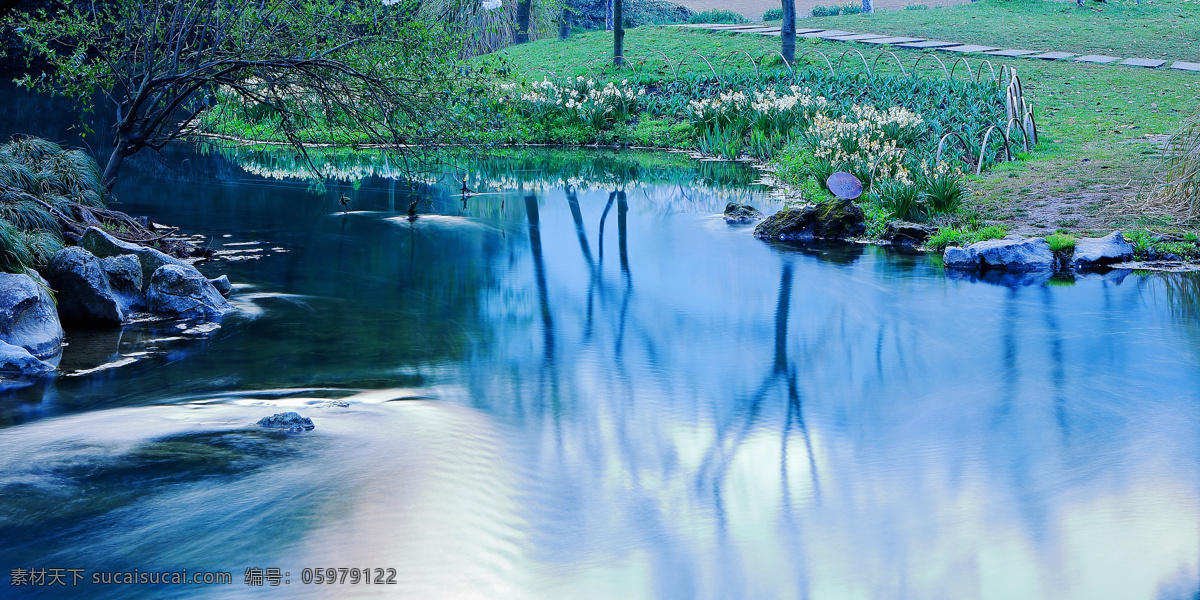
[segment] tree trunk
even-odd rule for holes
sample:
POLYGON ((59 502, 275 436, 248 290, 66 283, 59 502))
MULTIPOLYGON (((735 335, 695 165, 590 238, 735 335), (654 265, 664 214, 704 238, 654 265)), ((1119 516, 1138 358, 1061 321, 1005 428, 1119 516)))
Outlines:
POLYGON ((862 14, 868 14, 873 13, 873 0, 862 0, 862 14))
POLYGON ((517 6, 517 18, 518 30, 515 39, 515 44, 522 44, 529 41, 529 32, 531 13, 531 0, 521 0, 517 6))
POLYGON ((782 42, 782 48, 781 53, 785 61, 790 64, 794 61, 796 37, 796 27, 795 0, 783 0, 782 4, 783 16, 781 38, 782 42))
POLYGON ((101 182, 106 192, 111 193, 115 186, 117 181, 120 169, 125 159, 136 152, 132 149, 130 144, 124 140, 118 140, 110 156, 104 171, 101 182))
POLYGON ((613 0, 613 12, 614 66, 620 67, 623 63, 623 39, 624 35, 623 12, 623 0, 613 0))
POLYGON ((559 39, 564 40, 568 38, 570 34, 570 22, 569 24, 570 15, 569 8, 564 6, 560 15, 559 28, 559 39))

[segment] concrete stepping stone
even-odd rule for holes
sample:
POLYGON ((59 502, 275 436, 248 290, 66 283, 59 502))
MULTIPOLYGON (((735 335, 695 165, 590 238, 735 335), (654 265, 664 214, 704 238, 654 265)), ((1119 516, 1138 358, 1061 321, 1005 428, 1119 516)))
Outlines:
POLYGON ((1115 57, 1102 55, 1086 55, 1074 59, 1075 62, 1084 62, 1105 64, 1121 60, 1119 57, 1115 57))
POLYGON ((1129 58, 1121 62, 1122 65, 1150 68, 1157 68, 1165 64, 1166 60, 1133 58, 1129 58))
POLYGON ((860 40, 865 43, 878 44, 897 44, 923 41, 924 40, 921 38, 897 37, 884 37, 880 38, 860 40))
POLYGON ((759 33, 774 32, 781 33, 780 28, 762 27, 757 28, 752 28, 736 29, 724 30, 736 33, 759 33))
POLYGON ((985 53, 993 56, 1016 57, 1025 56, 1038 53, 1040 51, 1036 51, 1017 49, 1007 49, 988 52, 985 53))
POLYGON ((965 45, 937 48, 937 50, 965 53, 975 53, 984 52, 997 49, 996 47, 992 47, 976 45, 971 45, 965 45))
POLYGON ((827 38, 829 39, 841 41, 861 41, 885 37, 877 34, 855 34, 857 35, 841 36, 833 38, 827 38))
POLYGON ((1029 56, 1029 58, 1033 58, 1047 60, 1059 60, 1076 56, 1076 54, 1063 52, 1047 52, 1045 53, 1029 56))
POLYGON ((1170 65, 1170 68, 1175 69, 1190 71, 1200 72, 1200 63, 1189 62, 1181 61, 1176 61, 1170 65))
POLYGON ((907 43, 897 44, 901 47, 912 48, 936 48, 950 46, 958 46, 962 44, 955 42, 933 41, 922 41, 920 42, 907 43))
POLYGON ((854 32, 835 30, 829 30, 825 31, 803 34, 801 37, 812 38, 829 38, 856 34, 854 32))
POLYGON ((802 35, 811 33, 815 33, 824 31, 826 30, 821 29, 808 28, 804 29, 797 29, 796 32, 797 35, 802 35))

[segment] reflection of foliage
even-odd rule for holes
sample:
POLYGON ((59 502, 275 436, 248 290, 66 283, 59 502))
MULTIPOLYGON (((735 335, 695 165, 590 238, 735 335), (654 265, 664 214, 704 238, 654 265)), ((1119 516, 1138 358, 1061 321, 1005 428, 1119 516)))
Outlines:
MULTIPOLYGON (((477 0, 421 0, 417 16, 432 22, 442 23, 461 34, 463 56, 492 52, 504 47, 512 42, 518 29, 517 7, 519 0, 506 0, 499 2, 481 2, 477 0)), ((531 40, 552 31, 561 8, 561 2, 556 0, 540 0, 532 3, 529 28, 531 40)))
MULTIPOLYGON (((506 149, 480 154, 457 150, 444 150, 436 156, 436 163, 443 165, 436 176, 414 177, 409 169, 384 152, 340 147, 309 148, 309 157, 324 177, 337 181, 356 182, 373 177, 414 181, 421 183, 440 183, 457 189, 465 177, 468 188, 476 192, 488 190, 536 189, 569 185, 579 189, 612 189, 687 182, 692 186, 720 191, 740 190, 751 186, 755 172, 741 165, 720 161, 698 161, 682 153, 624 151, 619 153, 578 149, 551 151, 543 149, 506 149), (453 165, 469 165, 460 169, 453 165)), ((269 179, 308 179, 312 176, 307 161, 284 146, 258 146, 248 147, 218 146, 216 151, 248 172, 269 179)))

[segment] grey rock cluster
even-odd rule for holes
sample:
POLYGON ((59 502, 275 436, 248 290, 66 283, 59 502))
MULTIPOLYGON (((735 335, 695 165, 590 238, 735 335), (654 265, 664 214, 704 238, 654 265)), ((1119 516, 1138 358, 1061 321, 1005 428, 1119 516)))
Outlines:
POLYGON ((36 376, 54 371, 65 334, 59 321, 116 324, 127 322, 136 311, 143 310, 187 318, 215 320, 234 309, 225 298, 233 287, 225 276, 210 281, 191 265, 156 250, 120 241, 93 227, 85 231, 79 247, 68 247, 58 252, 44 269, 45 279, 35 272, 27 274, 0 274, 0 375, 36 376))
POLYGON ((284 412, 260 419, 256 424, 257 426, 270 429, 277 429, 287 431, 306 431, 314 429, 315 426, 310 418, 304 417, 295 412, 284 412))
POLYGON ((947 247, 942 260, 947 268, 959 270, 995 270, 1013 273, 1043 271, 1050 272, 1068 268, 1083 269, 1099 267, 1128 260, 1133 257, 1133 249, 1119 230, 1101 238, 1078 238, 1073 252, 1067 251, 1056 254, 1045 240, 1039 237, 1027 238, 1017 235, 1010 235, 1003 239, 982 241, 966 247, 947 247))
POLYGON ((748 204, 730 202, 725 208, 723 215, 727 223, 749 223, 763 218, 762 213, 752 206, 748 204))

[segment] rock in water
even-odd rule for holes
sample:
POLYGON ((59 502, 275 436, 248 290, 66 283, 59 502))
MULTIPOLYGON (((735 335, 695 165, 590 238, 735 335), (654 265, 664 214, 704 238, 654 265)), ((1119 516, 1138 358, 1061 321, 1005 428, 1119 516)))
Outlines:
POLYGON ((1118 230, 1100 238, 1080 238, 1076 240, 1071 262, 1075 268, 1085 268, 1126 261, 1133 258, 1133 248, 1124 238, 1122 232, 1118 230))
POLYGON ((226 275, 222 275, 214 279, 210 279, 209 282, 223 297, 228 297, 232 289, 232 284, 226 275))
POLYGON ((100 259, 101 264, 108 278, 110 286, 122 308, 127 314, 133 310, 145 308, 144 282, 140 262, 135 255, 127 254, 100 259))
POLYGON ((727 223, 748 223, 762 218, 762 213, 749 204, 735 203, 728 203, 724 211, 724 217, 727 223))
POLYGON ((933 232, 933 228, 925 225, 903 221, 893 221, 888 223, 883 238, 897 245, 918 246, 928 241, 933 232))
POLYGON ((787 208, 769 217, 755 228, 754 236, 763 239, 794 240, 810 240, 816 238, 843 240, 861 236, 866 233, 865 216, 861 208, 851 200, 841 199, 833 199, 814 206, 799 208, 787 208))
POLYGON ((257 422, 257 426, 265 428, 286 430, 287 431, 305 431, 314 429, 315 426, 310 418, 304 417, 295 412, 285 412, 283 413, 278 413, 269 417, 264 417, 257 422))
POLYGON ((956 247, 947 247, 942 260, 947 268, 958 269, 992 269, 1016 272, 1044 270, 1053 270, 1055 265, 1055 257, 1048 244, 1043 238, 1024 238, 1018 235, 1010 235, 1003 239, 982 241, 964 248, 956 247))
POLYGON ((51 372, 55 370, 55 366, 42 361, 35 357, 22 347, 0 342, 0 374, 7 375, 38 376, 51 372))
POLYGON ((146 299, 148 308, 152 311, 176 315, 186 318, 217 318, 234 309, 203 275, 192 267, 169 264, 161 267, 153 273, 147 293, 146 299))
POLYGON ((55 291, 60 319, 68 321, 120 323, 127 318, 120 302, 110 285, 108 276, 100 260, 81 247, 69 247, 61 250, 52 257, 45 272, 46 279, 55 291))
POLYGON ((27 274, 12 274, 0 273, 0 341, 23 348, 38 359, 47 359, 58 353, 64 336, 56 308, 49 292, 49 285, 33 270, 27 274))
POLYGON ((177 265, 192 268, 189 264, 166 254, 158 250, 119 240, 94 227, 90 227, 84 232, 79 245, 99 258, 105 258, 123 255, 135 255, 139 261, 142 272, 143 292, 149 283, 154 272, 164 265, 177 265))

